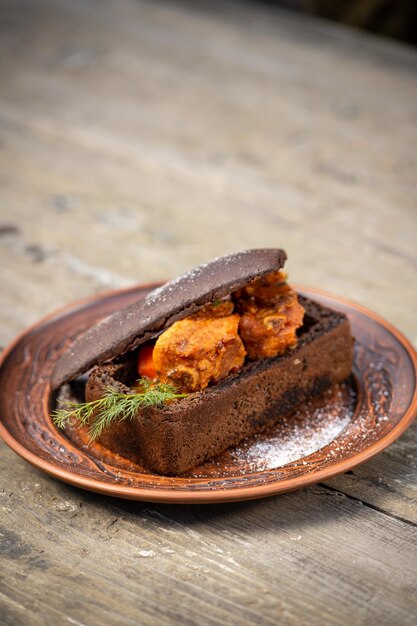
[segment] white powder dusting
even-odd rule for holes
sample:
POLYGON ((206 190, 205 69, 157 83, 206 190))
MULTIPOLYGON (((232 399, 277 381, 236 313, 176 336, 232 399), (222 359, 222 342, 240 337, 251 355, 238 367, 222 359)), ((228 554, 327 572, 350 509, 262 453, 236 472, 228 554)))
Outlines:
POLYGON ((201 466, 199 474, 193 474, 194 477, 204 477, 206 466, 211 476, 220 475, 232 475, 276 469, 289 463, 297 462, 301 465, 308 465, 304 458, 334 442, 331 452, 334 456, 343 453, 336 440, 351 423, 355 404, 355 395, 353 389, 348 385, 339 385, 326 391, 318 397, 304 404, 292 415, 281 418, 273 428, 250 439, 239 446, 228 451, 205 466, 201 466), (216 469, 216 460, 218 465, 216 469))

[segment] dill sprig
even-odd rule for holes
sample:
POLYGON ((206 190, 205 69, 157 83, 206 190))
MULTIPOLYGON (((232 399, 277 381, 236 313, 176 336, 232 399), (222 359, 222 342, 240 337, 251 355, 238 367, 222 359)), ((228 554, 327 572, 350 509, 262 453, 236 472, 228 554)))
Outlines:
POLYGON ((108 386, 105 391, 104 395, 100 398, 91 402, 79 403, 68 401, 63 402, 62 407, 52 412, 52 419, 59 428, 63 428, 72 419, 76 419, 80 425, 89 425, 88 433, 91 441, 95 439, 110 425, 114 422, 118 422, 128 419, 134 419, 139 409, 145 407, 160 406, 174 399, 184 398, 187 394, 178 393, 173 385, 164 383, 155 383, 149 380, 141 379, 137 383, 141 391, 127 394, 117 391, 114 387, 108 386))

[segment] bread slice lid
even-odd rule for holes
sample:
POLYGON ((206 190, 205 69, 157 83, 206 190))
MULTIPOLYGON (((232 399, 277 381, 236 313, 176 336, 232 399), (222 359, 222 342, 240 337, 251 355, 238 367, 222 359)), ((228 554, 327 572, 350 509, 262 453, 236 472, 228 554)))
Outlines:
POLYGON ((256 278, 283 267, 286 259, 286 253, 279 249, 251 249, 215 259, 188 272, 152 291, 145 297, 118 311, 105 318, 76 338, 55 364, 51 380, 52 388, 55 389, 89 370, 92 366, 113 360, 149 340, 176 321, 188 316, 204 306, 237 290, 256 278))

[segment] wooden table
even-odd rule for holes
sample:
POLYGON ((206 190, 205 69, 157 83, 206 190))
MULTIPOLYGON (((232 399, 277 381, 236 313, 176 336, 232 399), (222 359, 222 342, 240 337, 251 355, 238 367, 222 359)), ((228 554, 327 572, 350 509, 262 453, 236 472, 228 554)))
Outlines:
MULTIPOLYGON (((22 328, 62 304, 108 288, 169 277, 220 254, 249 247, 278 246, 288 250, 290 279, 342 294, 381 313, 417 343, 416 308, 416 239, 417 127, 416 50, 395 43, 283 11, 262 3, 110 0, 40 0, 3 2, 0 11, 0 168, 1 184, 0 269, 2 288, 0 343, 5 346, 22 328)), ((265 624, 412 625, 417 621, 416 445, 417 424, 380 456, 349 473, 303 491, 265 500, 232 505, 200 506, 153 505, 104 498, 62 484, 31 467, 1 443, 1 623, 8 625, 265 624)))

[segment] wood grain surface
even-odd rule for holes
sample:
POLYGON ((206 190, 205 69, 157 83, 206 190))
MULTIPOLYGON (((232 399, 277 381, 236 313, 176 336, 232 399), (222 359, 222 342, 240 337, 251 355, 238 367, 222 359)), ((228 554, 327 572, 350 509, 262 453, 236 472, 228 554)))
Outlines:
MULTIPOLYGON (((379 312, 417 344, 416 308, 417 162, 417 52, 412 48, 277 9, 265 3, 114 0, 0 0, 0 279, 1 283, 0 344, 5 346, 19 331, 56 307, 105 289, 172 277, 212 257, 248 247, 279 246, 288 251, 290 279, 349 297, 379 312)), ((410 625, 417 621, 417 453, 417 423, 386 451, 350 473, 304 491, 250 503, 206 506, 155 505, 125 502, 87 493, 47 477, 0 444, 1 622, 7 625, 265 624, 410 625)))

